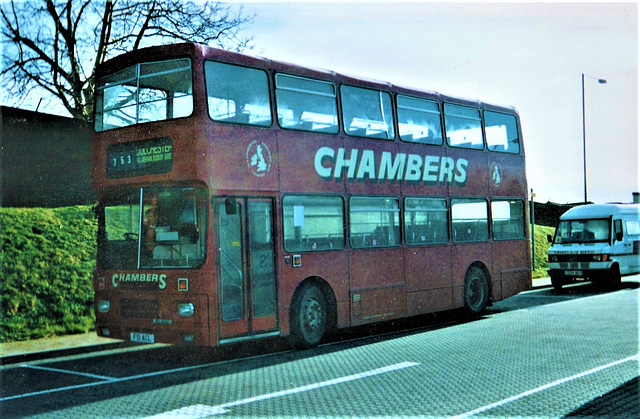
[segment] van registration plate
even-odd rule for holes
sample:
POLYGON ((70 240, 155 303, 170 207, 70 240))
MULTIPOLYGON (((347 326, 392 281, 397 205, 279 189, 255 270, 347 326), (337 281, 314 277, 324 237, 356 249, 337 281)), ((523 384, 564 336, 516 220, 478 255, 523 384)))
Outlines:
POLYGON ((570 276, 575 276, 579 277, 583 276, 583 271, 579 270, 567 270, 569 271, 565 271, 565 275, 570 276))
POLYGON ((130 338, 131 342, 144 343, 155 343, 155 338, 153 334, 131 332, 130 334, 130 338))

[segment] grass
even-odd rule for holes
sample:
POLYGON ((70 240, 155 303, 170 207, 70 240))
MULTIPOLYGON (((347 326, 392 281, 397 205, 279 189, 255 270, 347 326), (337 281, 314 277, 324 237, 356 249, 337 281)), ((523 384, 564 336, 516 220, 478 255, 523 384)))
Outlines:
POLYGON ((533 256, 535 269, 533 272, 533 277, 537 278, 549 276, 547 274, 548 263, 547 258, 547 253, 550 246, 547 239, 547 235, 554 235, 555 228, 551 227, 536 225, 534 229, 535 239, 535 249, 533 249, 534 257, 533 256))

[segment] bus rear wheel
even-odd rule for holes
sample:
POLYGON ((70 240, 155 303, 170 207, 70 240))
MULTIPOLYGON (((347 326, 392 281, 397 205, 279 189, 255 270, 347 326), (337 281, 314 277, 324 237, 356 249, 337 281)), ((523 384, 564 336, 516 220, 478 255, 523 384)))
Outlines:
POLYGON ((314 283, 307 283, 295 294, 292 306, 291 326, 295 346, 302 348, 310 348, 318 345, 324 337, 327 330, 328 319, 327 304, 326 299, 322 291, 314 283))
POLYGON ((488 279, 485 273, 481 268, 474 266, 469 269, 465 277, 464 296, 465 309, 472 315, 477 315, 483 312, 489 304, 489 284, 488 279))

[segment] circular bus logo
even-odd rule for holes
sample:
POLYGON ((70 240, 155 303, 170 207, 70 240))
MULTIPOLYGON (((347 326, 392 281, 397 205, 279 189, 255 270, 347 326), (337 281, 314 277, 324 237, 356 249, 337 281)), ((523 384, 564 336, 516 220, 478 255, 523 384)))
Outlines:
POLYGON ((246 149, 246 162, 248 167, 252 174, 258 177, 263 177, 270 171, 272 162, 272 157, 268 146, 263 141, 253 140, 246 149))
POLYGON ((500 186, 502 182, 502 169, 500 165, 496 162, 493 162, 490 167, 490 172, 491 180, 492 184, 496 187, 500 186))

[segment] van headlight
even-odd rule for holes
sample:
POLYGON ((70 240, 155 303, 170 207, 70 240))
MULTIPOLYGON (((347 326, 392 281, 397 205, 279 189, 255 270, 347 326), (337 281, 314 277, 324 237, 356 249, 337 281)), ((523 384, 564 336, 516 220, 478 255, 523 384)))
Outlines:
POLYGON ((181 317, 191 317, 194 315, 195 309, 194 304, 192 303, 182 303, 178 305, 178 315, 181 317))
POLYGON ((104 300, 100 299, 102 300, 98 300, 97 305, 98 312, 103 313, 108 313, 110 309, 110 301, 108 300, 104 300))

